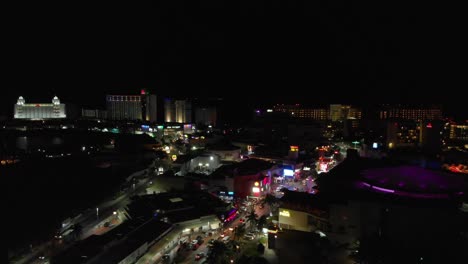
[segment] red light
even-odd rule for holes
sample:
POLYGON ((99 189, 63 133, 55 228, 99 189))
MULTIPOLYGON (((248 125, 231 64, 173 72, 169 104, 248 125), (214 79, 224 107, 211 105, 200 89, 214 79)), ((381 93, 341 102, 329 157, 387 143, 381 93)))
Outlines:
POLYGON ((338 154, 340 152, 336 151, 335 150, 334 154, 338 154))
POLYGON ((432 128, 432 124, 430 123, 428 123, 426 127, 428 128, 432 128))
POLYGON ((141 95, 145 95, 146 93, 147 92, 143 89, 141 89, 141 95))

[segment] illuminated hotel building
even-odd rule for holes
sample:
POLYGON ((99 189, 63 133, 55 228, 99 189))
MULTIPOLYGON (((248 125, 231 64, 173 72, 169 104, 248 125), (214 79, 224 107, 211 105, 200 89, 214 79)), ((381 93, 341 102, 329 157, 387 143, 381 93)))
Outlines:
POLYGON ((349 105, 334 104, 330 104, 330 120, 333 121, 341 121, 349 119, 361 119, 362 112, 360 109, 353 107, 349 105))
POLYGON ((24 98, 21 95, 14 107, 14 119, 25 119, 36 120, 47 119, 66 118, 65 108, 65 104, 61 104, 59 99, 56 95, 52 100, 52 103, 47 104, 37 103, 27 104, 24 98))
POLYGON ((108 118, 112 120, 142 120, 142 97, 139 95, 107 95, 106 100, 107 104, 108 118))
POLYGON ((329 109, 323 108, 304 108, 299 105, 300 104, 292 105, 279 105, 279 104, 274 106, 273 110, 276 112, 281 112, 288 113, 292 116, 298 118, 310 119, 315 120, 328 120, 329 116, 329 109))
POLYGON ((145 121, 152 122, 156 122, 157 120, 157 99, 156 95, 152 94, 149 94, 146 90, 142 89, 141 91, 142 103, 144 118, 145 121))
POLYGON ((164 102, 164 121, 166 122, 185 123, 191 123, 192 121, 192 105, 190 101, 186 100, 174 100, 167 98, 166 98, 164 102))
POLYGON ((416 121, 427 120, 442 120, 442 111, 440 106, 426 106, 420 107, 398 106, 383 106, 379 112, 379 119, 393 119, 412 120, 416 121))
POLYGON ((303 107, 298 104, 290 105, 276 104, 273 109, 276 112, 281 112, 288 113, 294 117, 307 119, 318 120, 325 120, 340 121, 350 119, 361 119, 362 112, 360 109, 353 107, 349 105, 333 104, 328 107, 330 108, 307 108, 303 107))
POLYGON ((468 141, 468 125, 463 125, 451 124, 450 127, 450 131, 449 138, 452 139, 466 141, 468 141))

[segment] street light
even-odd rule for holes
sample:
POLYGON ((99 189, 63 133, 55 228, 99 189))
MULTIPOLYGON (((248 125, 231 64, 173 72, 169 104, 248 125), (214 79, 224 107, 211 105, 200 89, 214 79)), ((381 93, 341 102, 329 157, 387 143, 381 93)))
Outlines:
POLYGON ((98 220, 99 218, 99 209, 100 208, 96 207, 96 216, 98 220))

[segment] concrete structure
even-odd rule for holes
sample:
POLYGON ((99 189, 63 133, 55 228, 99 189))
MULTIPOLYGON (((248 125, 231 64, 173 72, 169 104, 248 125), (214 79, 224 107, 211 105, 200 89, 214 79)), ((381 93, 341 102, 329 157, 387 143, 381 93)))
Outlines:
POLYGON ((455 140, 468 141, 468 124, 450 124, 450 129, 449 138, 455 140))
POLYGON ((164 101, 164 121, 168 123, 192 123, 192 105, 190 101, 186 100, 174 100, 167 97, 164 101))
POLYGON ((175 103, 175 122, 180 123, 191 123, 192 121, 192 106, 190 101, 186 100, 176 100, 175 103))
POLYGON ((176 122, 175 105, 173 100, 169 98, 165 98, 164 103, 164 122, 170 123, 174 123, 176 122))
POLYGON ((224 179, 224 185, 229 192, 234 192, 234 196, 238 198, 244 198, 248 196, 253 196, 257 197, 270 192, 271 184, 273 175, 278 175, 282 174, 282 169, 272 163, 263 160, 250 158, 239 163, 228 165, 224 165, 214 172, 210 177, 213 178, 219 178, 224 179))
POLYGON ((96 263, 111 263, 126 264, 135 263, 148 249, 165 236, 173 229, 173 225, 152 219, 145 222, 138 220, 132 220, 125 222, 106 233, 102 235, 93 235, 69 248, 62 252, 58 255, 53 257, 51 261, 52 264, 96 263))
POLYGON ((61 104, 59 99, 57 96, 53 96, 52 103, 47 104, 41 103, 26 103, 25 99, 21 96, 17 99, 17 103, 14 106, 14 119, 25 119, 36 120, 49 119, 66 118, 65 104, 61 104))
POLYGON ((153 123, 157 121, 157 96, 153 94, 149 94, 148 91, 144 90, 141 90, 142 103, 144 118, 145 121, 153 123))
POLYGON ((329 109, 323 108, 306 108, 302 107, 298 104, 294 105, 290 105, 278 104, 274 106, 272 110, 275 112, 282 112, 290 114, 293 117, 309 119, 318 120, 328 120, 329 118, 329 109))
POLYGON ((82 109, 81 117, 85 118, 96 119, 107 119, 108 117, 107 112, 106 110, 92 109, 82 109))
POLYGON ((219 156, 220 160, 225 161, 240 161, 240 157, 241 149, 232 145, 216 145, 208 148, 207 152, 211 154, 219 156))
POLYGON ((217 169, 220 165, 220 160, 219 156, 207 153, 193 158, 188 161, 181 164, 180 171, 180 177, 192 172, 195 173, 209 174, 217 169))
POLYGON ((304 119, 308 119, 321 121, 330 120, 334 122, 337 121, 342 121, 348 119, 361 119, 362 112, 361 109, 348 105, 335 104, 331 104, 328 108, 312 107, 304 107, 298 104, 292 105, 277 104, 273 107, 272 111, 277 112, 281 112, 290 114, 293 117, 304 119))
POLYGON ((216 126, 217 120, 217 112, 215 107, 200 107, 195 109, 195 123, 198 124, 209 126, 210 125, 214 127, 216 126))
POLYGON ((443 117, 441 106, 436 105, 416 106, 394 105, 382 105, 379 114, 379 119, 404 120, 411 120, 415 121, 428 120, 441 120, 443 117))
POLYGON ((349 119, 361 119, 362 114, 361 110, 355 107, 348 105, 335 104, 331 104, 330 107, 330 120, 334 122, 337 121, 341 121, 349 119))
POLYGON ((108 114, 108 118, 112 120, 142 120, 142 97, 139 95, 106 95, 106 101, 108 114))
POLYGON ((403 147, 420 147, 426 151, 432 152, 436 152, 440 151, 442 144, 442 136, 443 126, 442 122, 437 120, 431 121, 422 121, 403 120, 399 121, 387 121, 386 140, 386 145, 389 149, 403 147))

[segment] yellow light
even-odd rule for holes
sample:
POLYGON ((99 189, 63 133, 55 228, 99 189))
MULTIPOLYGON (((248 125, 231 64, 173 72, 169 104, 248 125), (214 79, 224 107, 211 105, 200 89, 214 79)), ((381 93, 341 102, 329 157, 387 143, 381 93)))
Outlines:
POLYGON ((286 217, 290 217, 290 212, 286 210, 282 210, 284 211, 280 211, 279 215, 282 216, 286 217))
POLYGON ((173 161, 176 161, 177 159, 177 155, 172 155, 172 157, 171 157, 173 161))
POLYGON ((297 146, 290 146, 290 151, 294 152, 298 152, 299 151, 299 147, 297 146))
POLYGON ((259 182, 255 182, 254 184, 255 186, 259 186, 259 182))

